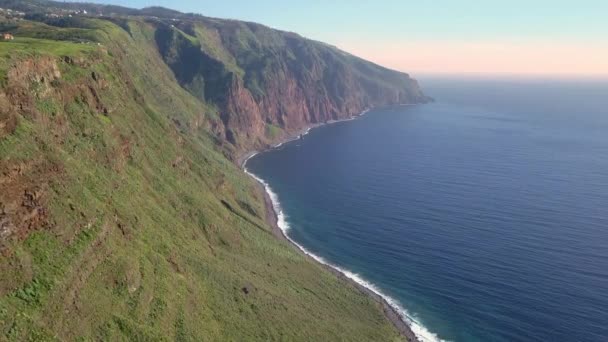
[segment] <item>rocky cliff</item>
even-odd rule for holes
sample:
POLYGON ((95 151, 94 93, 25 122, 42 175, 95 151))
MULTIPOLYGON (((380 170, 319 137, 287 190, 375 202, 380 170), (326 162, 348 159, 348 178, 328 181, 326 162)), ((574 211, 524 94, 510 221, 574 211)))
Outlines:
POLYGON ((304 38, 296 34, 271 29, 258 24, 200 17, 192 19, 155 20, 157 45, 163 58, 171 68, 181 85, 203 100, 217 105, 224 128, 224 137, 239 149, 264 144, 300 129, 306 125, 347 118, 371 107, 401 104, 425 103, 429 100, 421 91, 416 81, 407 74, 387 69, 356 57, 329 45, 304 38))
POLYGON ((406 75, 378 67, 323 44, 254 24, 212 19, 157 8, 133 10, 120 7, 31 0, 0 0, 0 7, 25 11, 25 19, 0 18, 0 32, 12 31, 16 40, 0 41, 0 341, 102 340, 257 341, 278 340, 301 341, 395 341, 403 338, 383 314, 383 306, 273 236, 262 189, 232 161, 240 152, 265 145, 308 124, 347 117, 369 106, 426 101, 414 82, 406 75))
MULTIPOLYGON (((154 28, 154 37, 159 54, 172 71, 180 85, 202 101, 213 106, 221 122, 213 122, 214 131, 221 139, 230 142, 233 153, 264 146, 308 125, 347 118, 371 107, 404 104, 423 103, 429 101, 417 84, 408 74, 388 69, 359 58, 330 45, 304 38, 294 33, 275 30, 259 24, 232 20, 217 19, 155 7, 138 10, 114 6, 33 0, 26 1, 2 0, 0 4, 24 11, 34 18, 52 25, 73 26, 75 19, 49 18, 49 13, 65 13, 86 10, 89 15, 102 16, 128 31, 127 17, 138 17, 154 28)), ((81 32, 86 41, 86 32, 81 32)))

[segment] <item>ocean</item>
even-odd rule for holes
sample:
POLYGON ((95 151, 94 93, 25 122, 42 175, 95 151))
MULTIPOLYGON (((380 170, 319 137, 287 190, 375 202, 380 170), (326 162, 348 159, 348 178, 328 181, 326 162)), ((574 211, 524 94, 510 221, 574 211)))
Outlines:
POLYGON ((302 138, 250 158, 246 169, 267 183, 280 214, 281 226, 292 240, 322 261, 334 265, 384 295, 411 320, 416 333, 425 341, 608 341, 608 81, 570 80, 423 78, 420 82, 425 92, 437 100, 432 104, 375 109, 358 119, 315 128, 302 138))

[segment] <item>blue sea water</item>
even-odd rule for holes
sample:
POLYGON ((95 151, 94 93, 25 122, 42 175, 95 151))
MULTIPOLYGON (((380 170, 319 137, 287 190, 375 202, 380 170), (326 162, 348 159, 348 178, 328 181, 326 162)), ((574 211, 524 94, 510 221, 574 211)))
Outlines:
POLYGON ((432 104, 375 110, 355 120, 319 127, 300 139, 249 159, 247 169, 269 183, 280 202, 291 238, 312 253, 368 281, 394 300, 438 339, 456 341, 608 341, 608 82, 575 80, 455 79, 422 79, 421 85, 437 101, 432 104))

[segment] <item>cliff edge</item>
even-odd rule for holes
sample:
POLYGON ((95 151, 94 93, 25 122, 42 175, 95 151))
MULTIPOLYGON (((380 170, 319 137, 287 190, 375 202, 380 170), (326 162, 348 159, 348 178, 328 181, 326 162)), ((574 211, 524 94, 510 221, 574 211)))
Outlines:
POLYGON ((393 341, 405 338, 383 314, 384 306, 273 236, 262 189, 233 162, 242 151, 264 147, 309 124, 344 118, 373 106, 427 101, 411 77, 363 61, 327 45, 255 24, 210 18, 158 8, 135 10, 122 7, 34 0, 0 0, 0 33, 10 32, 15 39, 0 41, 0 341, 106 340, 251 341, 284 340, 319 341, 393 341))

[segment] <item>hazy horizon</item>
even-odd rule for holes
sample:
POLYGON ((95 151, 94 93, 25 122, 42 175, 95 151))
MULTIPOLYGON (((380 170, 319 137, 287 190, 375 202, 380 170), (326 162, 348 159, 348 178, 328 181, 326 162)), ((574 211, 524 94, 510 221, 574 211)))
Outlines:
POLYGON ((608 42, 605 38, 608 28, 603 14, 608 12, 608 3, 600 1, 580 1, 575 4, 571 2, 537 1, 533 3, 522 1, 503 3, 492 1, 481 4, 471 1, 443 1, 441 5, 424 3, 387 0, 373 4, 362 1, 337 1, 328 4, 322 1, 310 1, 306 3, 287 3, 277 0, 264 0, 253 3, 239 0, 225 1, 114 0, 93 0, 93 2, 139 8, 151 6, 161 6, 185 12, 199 13, 206 16, 257 22, 274 28, 298 33, 308 38, 332 44, 346 51, 384 66, 415 75, 430 74, 449 74, 584 78, 608 78, 608 42))

